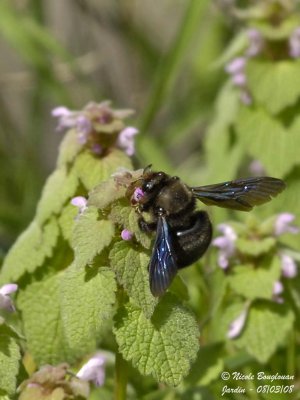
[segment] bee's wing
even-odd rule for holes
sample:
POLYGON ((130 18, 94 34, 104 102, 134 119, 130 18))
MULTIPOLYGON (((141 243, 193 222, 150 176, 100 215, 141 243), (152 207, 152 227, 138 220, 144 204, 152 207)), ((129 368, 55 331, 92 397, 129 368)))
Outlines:
POLYGON ((271 198, 275 196, 285 188, 285 183, 280 179, 269 177, 249 177, 251 178, 240 179, 212 185, 191 188, 193 195, 207 205, 215 205, 221 207, 244 211, 250 211, 254 206, 262 204, 271 200, 271 198))
POLYGON ((149 270, 150 290, 154 296, 162 296, 166 290, 170 285, 177 272, 177 264, 174 250, 172 246, 172 240, 167 222, 164 217, 159 217, 158 221, 156 237, 149 266, 149 270))

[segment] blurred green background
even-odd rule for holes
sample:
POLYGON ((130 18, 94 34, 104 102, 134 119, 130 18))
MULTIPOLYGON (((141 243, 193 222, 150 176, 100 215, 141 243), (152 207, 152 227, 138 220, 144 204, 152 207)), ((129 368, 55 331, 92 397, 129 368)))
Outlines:
POLYGON ((222 68, 216 68, 215 62, 234 33, 234 25, 225 17, 217 3, 208 1, 164 0, 157 2, 150 1, 108 0, 68 1, 16 0, 0 2, 0 164, 0 244, 2 256, 32 218, 45 179, 54 168, 58 145, 62 137, 61 133, 56 131, 56 121, 51 116, 51 109, 62 104, 74 109, 80 109, 89 101, 112 100, 115 107, 136 109, 136 114, 131 123, 141 129, 137 144, 139 161, 142 166, 153 163, 156 169, 160 168, 187 176, 197 167, 201 169, 203 140, 206 128, 213 115, 212 105, 225 75, 222 68))

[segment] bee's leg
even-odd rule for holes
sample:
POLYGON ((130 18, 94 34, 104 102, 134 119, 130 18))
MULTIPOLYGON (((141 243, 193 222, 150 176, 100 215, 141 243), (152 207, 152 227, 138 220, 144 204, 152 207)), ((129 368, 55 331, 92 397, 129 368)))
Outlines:
POLYGON ((211 241, 212 235, 212 226, 207 213, 203 211, 199 211, 194 214, 192 220, 190 228, 186 229, 182 231, 177 231, 174 238, 175 250, 177 256, 178 268, 182 268, 186 266, 190 265, 195 262, 204 254, 208 247, 211 241))
POLYGON ((139 229, 140 227, 141 231, 148 233, 149 232, 155 231, 157 227, 157 223, 155 222, 146 222, 144 218, 142 217, 140 217, 138 221, 139 229))

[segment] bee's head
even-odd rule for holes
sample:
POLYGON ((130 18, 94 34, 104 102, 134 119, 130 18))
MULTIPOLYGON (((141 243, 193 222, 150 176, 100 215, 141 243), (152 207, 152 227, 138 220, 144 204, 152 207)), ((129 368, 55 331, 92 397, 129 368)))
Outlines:
POLYGON ((167 175, 163 172, 148 172, 143 176, 141 188, 145 194, 151 194, 158 191, 161 187, 161 185, 165 182, 167 175))

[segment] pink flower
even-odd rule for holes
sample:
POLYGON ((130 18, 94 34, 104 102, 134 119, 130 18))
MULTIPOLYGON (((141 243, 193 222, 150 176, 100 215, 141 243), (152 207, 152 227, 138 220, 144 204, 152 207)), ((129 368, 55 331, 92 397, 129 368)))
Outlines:
POLYGON ((16 284, 10 283, 3 285, 0 289, 0 309, 3 309, 9 312, 14 312, 15 310, 15 308, 13 302, 9 296, 12 293, 16 292, 18 288, 18 285, 16 284))
POLYGON ((104 366, 106 362, 106 358, 103 354, 99 352, 89 359, 87 363, 85 363, 76 375, 79 379, 81 379, 85 381, 91 381, 97 386, 102 386, 104 383, 105 375, 105 371, 104 366))
POLYGON ((299 27, 294 30, 289 39, 289 53, 292 58, 299 58, 300 56, 300 27, 299 27))
POLYGON ((230 323, 229 328, 227 333, 227 337, 230 339, 237 338, 235 337, 239 336, 243 329, 244 328, 248 313, 248 305, 241 313, 237 318, 230 323))
POLYGON ((81 196, 77 196, 71 199, 71 204, 77 207, 78 207, 79 211, 78 210, 78 215, 82 215, 87 208, 87 199, 85 197, 81 196))
POLYGON ((84 111, 72 111, 65 107, 61 106, 52 110, 52 116, 57 117, 59 122, 58 125, 57 130, 61 131, 65 129, 69 129, 72 128, 76 129, 77 133, 77 137, 80 144, 84 144, 87 142, 88 136, 92 130, 92 125, 91 121, 88 117, 87 113, 83 110, 84 111))
POLYGON ((225 66, 225 70, 228 74, 233 75, 243 73, 246 65, 246 61, 247 61, 245 57, 236 57, 225 66))
POLYGON ((278 303, 282 303, 284 302, 283 298, 279 295, 283 293, 284 288, 283 285, 281 281, 275 281, 273 287, 273 300, 278 303))
POLYGON ((252 28, 247 31, 248 41, 249 39, 249 45, 246 51, 246 55, 249 57, 254 57, 258 55, 262 51, 264 43, 264 40, 261 34, 257 29, 252 28))
POLYGON ((131 240, 133 236, 132 232, 128 231, 130 230, 124 229, 123 229, 121 233, 121 238, 126 241, 127 241, 131 240))
POLYGON ((213 245, 219 248, 218 264, 222 269, 226 269, 229 264, 229 258, 234 254, 235 250, 235 243, 237 236, 234 230, 230 225, 226 224, 219 224, 218 229, 223 235, 216 238, 212 241, 212 245, 213 245))
POLYGON ((277 237, 285 233, 290 233, 295 234, 299 233, 299 229, 298 227, 294 225, 289 225, 294 221, 295 217, 294 215, 290 213, 285 212, 278 214, 278 215, 275 221, 274 228, 274 233, 277 237))
POLYGON ((137 187, 134 192, 133 195, 133 200, 136 200, 134 201, 139 202, 143 197, 145 193, 144 192, 140 187, 137 187))
POLYGON ((292 257, 287 254, 281 253, 280 255, 281 261, 281 265, 282 275, 287 278, 294 278, 297 274, 297 265, 295 261, 292 257))
POLYGON ((257 175, 261 175, 265 174, 265 172, 263 164, 258 160, 254 160, 250 163, 249 167, 249 171, 253 174, 257 175))
POLYGON ((132 127, 127 127, 121 131, 118 138, 117 143, 118 146, 125 151, 128 156, 132 156, 135 152, 134 140, 134 136, 139 132, 136 128, 132 127))

